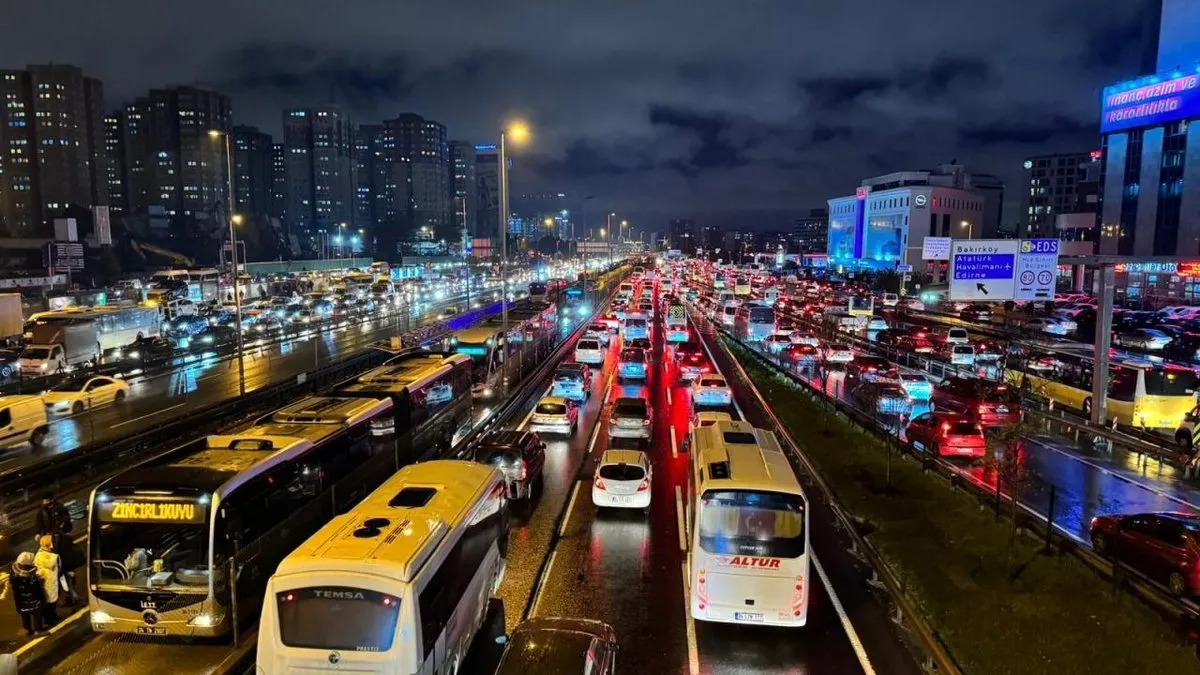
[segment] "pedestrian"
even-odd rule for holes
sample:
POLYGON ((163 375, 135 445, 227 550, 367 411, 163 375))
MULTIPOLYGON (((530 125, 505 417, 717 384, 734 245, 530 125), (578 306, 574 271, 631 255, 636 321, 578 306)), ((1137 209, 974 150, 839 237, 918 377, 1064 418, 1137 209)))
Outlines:
POLYGON ((86 562, 80 549, 68 531, 54 547, 61 559, 61 575, 62 585, 67 595, 67 604, 76 605, 80 602, 76 587, 76 570, 83 566, 86 562))
POLYGON ((55 496, 51 495, 43 499, 41 508, 37 514, 36 525, 36 537, 39 541, 42 535, 51 535, 57 540, 64 531, 68 532, 72 529, 72 525, 69 510, 57 500, 55 496))
POLYGON ((45 593, 40 570, 36 567, 34 554, 27 551, 21 553, 11 567, 11 571, 0 589, 0 599, 6 598, 11 589, 13 594, 15 607, 20 616, 25 633, 31 637, 45 628, 44 617, 45 593))
POLYGON ((57 606, 61 582, 61 557, 54 551, 53 536, 44 534, 39 540, 39 549, 34 558, 34 562, 39 571, 45 595, 45 602, 43 607, 46 628, 52 627, 57 621, 57 606))

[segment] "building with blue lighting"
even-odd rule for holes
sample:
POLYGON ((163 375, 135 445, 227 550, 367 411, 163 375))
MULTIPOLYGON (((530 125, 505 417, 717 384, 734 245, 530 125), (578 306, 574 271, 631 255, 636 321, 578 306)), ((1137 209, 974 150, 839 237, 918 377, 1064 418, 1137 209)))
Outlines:
POLYGON ((876 271, 896 270, 897 265, 908 264, 917 272, 927 272, 937 279, 945 276, 945 262, 921 260, 925 237, 986 238, 985 216, 990 197, 976 190, 932 184, 936 171, 899 172, 865 180, 852 195, 828 200, 828 230, 827 241, 828 265, 849 270, 876 271))
POLYGON ((1107 86, 1101 95, 1101 123, 1103 163, 1100 179, 1100 210, 1097 251, 1103 255, 1195 255, 1200 253, 1200 125, 1191 123, 1200 118, 1200 32, 1195 29, 1200 21, 1200 3, 1193 0, 1163 0, 1158 44, 1157 73, 1107 86))

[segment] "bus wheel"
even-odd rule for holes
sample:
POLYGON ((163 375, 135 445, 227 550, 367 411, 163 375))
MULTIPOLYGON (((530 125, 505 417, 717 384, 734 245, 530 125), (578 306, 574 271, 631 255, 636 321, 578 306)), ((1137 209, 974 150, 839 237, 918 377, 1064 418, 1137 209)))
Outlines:
POLYGON ((1186 450, 1191 450, 1191 435, 1185 431, 1181 431, 1175 434, 1175 439, 1178 445, 1179 445, 1186 450))

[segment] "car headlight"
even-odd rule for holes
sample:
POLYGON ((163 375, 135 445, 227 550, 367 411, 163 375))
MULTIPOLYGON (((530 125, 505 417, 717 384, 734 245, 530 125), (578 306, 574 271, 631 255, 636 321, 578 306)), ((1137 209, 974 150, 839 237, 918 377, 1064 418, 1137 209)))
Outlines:
POLYGON ((132 359, 137 359, 141 357, 140 352, 136 351, 132 351, 128 356, 132 359))
POLYGON ((113 619, 111 615, 101 610, 94 610, 90 612, 90 621, 94 624, 105 624, 113 622, 113 619))

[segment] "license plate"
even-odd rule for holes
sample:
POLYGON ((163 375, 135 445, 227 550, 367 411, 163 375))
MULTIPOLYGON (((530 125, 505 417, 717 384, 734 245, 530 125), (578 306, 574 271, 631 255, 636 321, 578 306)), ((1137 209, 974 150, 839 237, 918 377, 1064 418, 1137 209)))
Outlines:
POLYGON ((996 412, 1001 414, 1005 414, 1009 412, 1009 409, 1005 406, 999 406, 996 408, 996 412))
POLYGON ((612 498, 615 503, 621 504, 625 504, 630 503, 632 497, 628 496, 613 496, 612 498))
POLYGON ((148 626, 137 626, 135 632, 139 634, 160 635, 167 635, 167 629, 162 627, 148 626))
POLYGON ((743 612, 734 612, 734 618, 736 621, 757 622, 761 622, 765 619, 763 613, 743 612))

